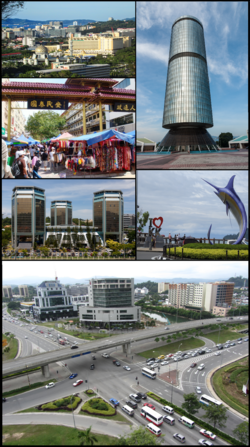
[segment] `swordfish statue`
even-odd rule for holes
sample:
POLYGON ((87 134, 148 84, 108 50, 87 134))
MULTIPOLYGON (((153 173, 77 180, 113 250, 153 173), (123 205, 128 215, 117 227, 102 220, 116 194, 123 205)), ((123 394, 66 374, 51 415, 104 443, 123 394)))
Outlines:
MULTIPOLYGON (((245 209, 244 205, 239 197, 236 192, 233 185, 234 181, 235 175, 230 178, 230 180, 225 188, 220 188, 203 179, 207 183, 217 190, 215 193, 226 206, 226 214, 228 215, 229 210, 231 211, 238 223, 239 227, 239 235, 237 239, 233 244, 240 244, 245 235, 247 227, 247 218, 245 209)), ((213 224, 211 224, 208 231, 208 239, 210 244, 212 244, 210 237, 211 229, 213 224)))

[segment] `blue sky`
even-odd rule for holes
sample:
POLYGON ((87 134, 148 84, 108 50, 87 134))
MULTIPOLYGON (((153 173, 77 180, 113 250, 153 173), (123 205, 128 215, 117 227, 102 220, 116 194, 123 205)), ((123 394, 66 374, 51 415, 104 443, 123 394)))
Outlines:
POLYGON ((248 2, 181 2, 172 2, 138 1, 137 6, 137 132, 138 137, 146 137, 158 143, 166 135, 167 130, 162 128, 163 107, 164 103, 168 63, 171 29, 173 22, 179 17, 185 15, 191 15, 198 18, 202 23, 204 28, 205 40, 212 105, 214 126, 208 130, 211 135, 217 136, 222 132, 231 132, 234 136, 245 135, 248 126, 248 2))
POLYGON ((100 180, 86 180, 88 179, 80 180, 22 180, 15 179, 11 180, 2 180, 2 212, 5 217, 11 217, 11 201, 12 189, 16 186, 36 186, 45 189, 46 201, 46 217, 50 215, 50 205, 52 200, 67 200, 72 201, 73 211, 73 218, 92 219, 92 207, 93 193, 102 190, 119 190, 123 192, 124 204, 124 214, 135 214, 135 181, 130 179, 126 180, 100 180))
POLYGON ((135 2, 131 1, 123 1, 119 2, 107 1, 75 1, 67 2, 63 1, 59 2, 55 1, 28 1, 24 3, 24 7, 17 10, 11 18, 16 18, 32 20, 39 20, 43 21, 48 20, 78 20, 83 19, 97 21, 107 21, 109 17, 113 17, 116 20, 121 20, 127 18, 131 18, 135 17, 135 2))
MULTIPOLYGON (((173 236, 177 234, 202 238, 207 237, 209 227, 212 223, 211 238, 221 238, 229 234, 236 234, 240 231, 238 225, 233 215, 229 211, 229 216, 226 215, 226 207, 217 196, 213 187, 203 181, 206 180, 218 187, 225 187, 232 176, 236 175, 234 182, 234 188, 244 205, 248 217, 248 171, 146 171, 137 171, 138 181, 138 199, 137 203, 143 212, 148 211, 153 218, 163 217, 163 221, 161 234, 168 236, 169 232, 173 236)), ((144 230, 148 232, 148 223, 144 230)))

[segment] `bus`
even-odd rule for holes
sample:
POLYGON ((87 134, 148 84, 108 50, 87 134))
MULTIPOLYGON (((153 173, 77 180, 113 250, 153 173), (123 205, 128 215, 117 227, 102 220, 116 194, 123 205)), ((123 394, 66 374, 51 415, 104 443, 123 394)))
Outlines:
POLYGON ((215 399, 214 398, 207 395, 202 395, 200 398, 200 403, 207 405, 211 404, 212 403, 218 406, 222 405, 221 404, 221 402, 215 399))
POLYGON ((163 416, 155 411, 148 407, 144 406, 141 410, 140 414, 144 417, 150 422, 157 426, 161 425, 163 422, 163 416))
POLYGON ((142 369, 142 374, 152 379, 155 379, 156 377, 156 373, 145 367, 143 368, 142 369))
POLYGON ((178 420, 180 422, 190 428, 194 428, 194 422, 186 417, 185 416, 181 416, 178 420))

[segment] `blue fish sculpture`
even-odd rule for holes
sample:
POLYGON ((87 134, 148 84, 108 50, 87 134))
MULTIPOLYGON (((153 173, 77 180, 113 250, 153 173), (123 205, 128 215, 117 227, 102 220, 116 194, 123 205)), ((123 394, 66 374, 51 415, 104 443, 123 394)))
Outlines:
MULTIPOLYGON (((234 181, 235 175, 230 178, 230 180, 225 188, 220 188, 203 179, 207 183, 217 190, 215 193, 226 206, 226 214, 228 215, 230 209, 238 223, 239 227, 239 235, 237 239, 233 244, 240 244, 245 235, 247 227, 247 218, 245 209, 244 205, 234 189, 234 181)), ((211 229, 213 224, 211 224, 208 231, 208 239, 210 244, 212 244, 210 237, 211 229)))

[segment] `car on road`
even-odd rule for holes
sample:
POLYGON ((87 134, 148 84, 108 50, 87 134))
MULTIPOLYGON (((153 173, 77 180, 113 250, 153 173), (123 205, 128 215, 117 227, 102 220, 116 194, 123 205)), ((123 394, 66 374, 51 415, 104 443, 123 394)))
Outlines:
POLYGON ((204 364, 200 364, 197 369, 199 370, 203 370, 205 367, 205 365, 204 364))
POLYGON ((186 355, 182 358, 187 359, 191 356, 187 355, 186 355))
POLYGON ((136 394, 131 394, 130 393, 129 398, 138 403, 141 402, 141 398, 136 394))
POLYGON ((206 437, 210 439, 214 440, 216 439, 216 435, 214 434, 210 431, 204 430, 206 429, 202 429, 200 430, 200 434, 201 434, 206 437))
POLYGON ((229 348, 230 345, 229 344, 225 344, 224 347, 224 348, 228 349, 226 348, 229 348))
POLYGON ((206 349, 206 353, 209 353, 213 351, 210 349, 206 349))
POLYGON ((111 398, 110 401, 110 403, 116 407, 119 406, 119 401, 113 398, 111 398))
POLYGON ((2 402, 6 402, 8 400, 4 397, 2 397, 2 402))
POLYGON ((150 403, 144 403, 143 406, 146 406, 152 409, 153 410, 157 409, 150 403))
POLYGON ((154 364, 155 363, 152 359, 151 361, 147 362, 148 367, 149 366, 154 364))
POLYGON ((125 365, 124 367, 123 365, 123 369, 124 369, 128 371, 132 370, 131 369, 130 367, 125 365))
POLYGON ((120 362, 118 361, 113 361, 113 364, 117 366, 120 366, 120 362))
POLYGON ((153 361, 155 361, 155 358, 150 358, 146 360, 146 362, 153 361))
POLYGON ((218 350, 222 350, 223 348, 223 346, 218 346, 218 350))
POLYGON ((157 359, 163 360, 165 357, 164 355, 160 355, 160 357, 159 355, 157 359))
POLYGON ((247 336, 244 340, 245 342, 249 341, 249 338, 247 336))
POLYGON ((237 339, 237 341, 241 341, 243 339, 241 337, 237 339))
POLYGON ((94 370, 95 369, 95 365, 93 364, 90 365, 90 370, 94 370))
POLYGON ((138 392, 137 395, 139 398, 143 399, 147 399, 147 395, 143 393, 138 392))
POLYGON ((181 358, 183 357, 175 357, 174 360, 175 362, 183 359, 181 358))
POLYGON ((201 394, 201 389, 198 385, 196 388, 196 392, 197 394, 201 394))
POLYGON ((217 355, 221 355, 221 354, 218 350, 217 353, 216 351, 214 355, 219 356, 217 355))
POLYGON ((131 402, 133 401, 129 400, 125 402, 127 403, 126 404, 130 406, 131 408, 136 409, 137 407, 137 403, 135 402, 131 402))
POLYGON ((169 330, 169 327, 165 327, 165 330, 169 330))
POLYGON ((169 364, 169 362, 167 361, 163 361, 162 363, 161 361, 161 366, 164 366, 169 364))
POLYGON ((73 345, 72 344, 71 349, 77 349, 79 347, 75 345, 73 345))
POLYGON ((230 320, 233 320, 233 317, 229 317, 230 320))
MULTIPOLYGON (((155 363, 160 363, 160 359, 158 357, 156 360, 155 358, 155 363)), ((164 358, 164 357, 163 356, 163 358, 164 358)))
POLYGON ((76 373, 74 373, 70 375, 69 378, 70 379, 72 379, 78 376, 78 374, 76 373))
POLYGON ((233 346, 237 345, 233 342, 229 344, 231 345, 229 346, 233 346))
POLYGON ((111 357, 108 355, 110 354, 105 353, 104 354, 103 352, 102 357, 107 358, 111 357))
POLYGON ((26 337, 25 335, 25 339, 28 339, 27 335, 26 337))
POLYGON ((198 365, 197 364, 197 363, 193 363, 189 366, 192 368, 193 368, 198 365))
POLYGON ((241 339, 239 342, 238 340, 238 344, 242 344, 242 343, 241 339))
POLYGON ((173 437, 179 441, 183 443, 185 443, 185 441, 186 441, 184 436, 178 433, 174 433, 176 434, 173 434, 173 437))
POLYGON ((44 387, 47 389, 51 388, 55 386, 55 384, 56 383, 52 382, 48 384, 44 387))
POLYGON ((83 383, 83 380, 80 379, 78 380, 74 383, 73 384, 74 388, 75 387, 83 383))
POLYGON ((212 442, 206 439, 201 439, 197 442, 200 442, 198 443, 205 446, 209 446, 209 447, 214 445, 212 442))

